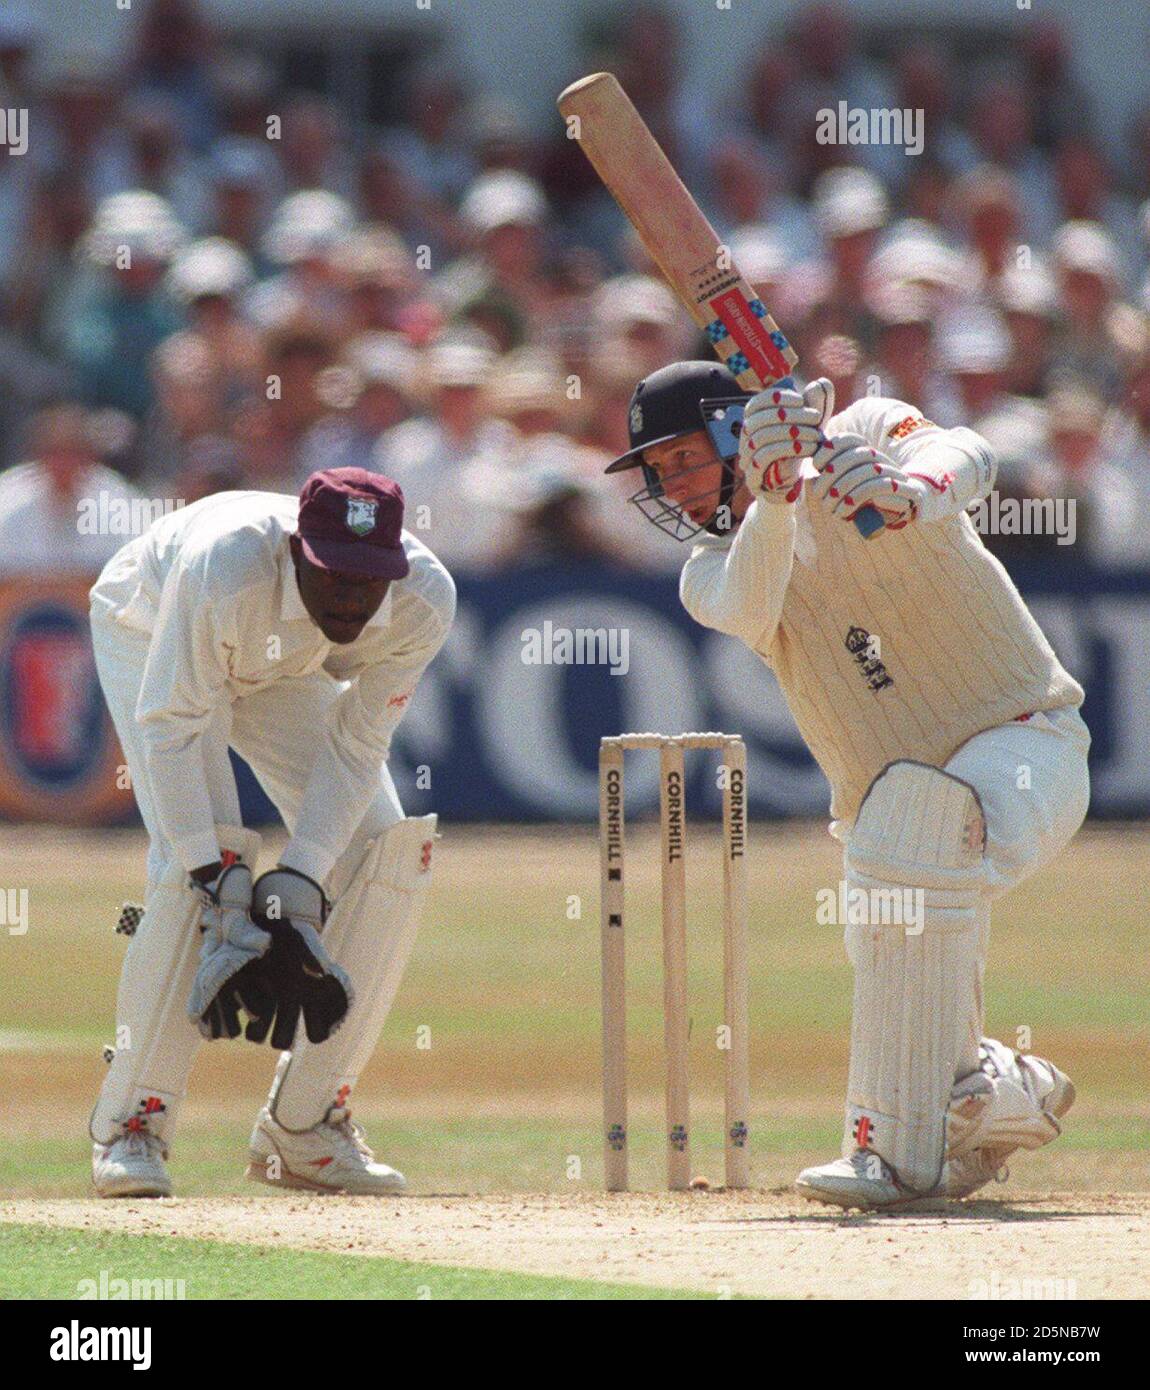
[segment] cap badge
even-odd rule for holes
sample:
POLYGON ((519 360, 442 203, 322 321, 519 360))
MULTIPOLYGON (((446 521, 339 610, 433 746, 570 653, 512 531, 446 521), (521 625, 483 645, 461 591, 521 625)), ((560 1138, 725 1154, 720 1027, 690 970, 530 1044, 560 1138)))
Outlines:
POLYGON ((349 530, 361 537, 368 535, 375 528, 378 505, 378 501, 354 497, 347 500, 346 524, 349 530))
POLYGON ((630 417, 630 430, 633 435, 637 435, 641 433, 643 429, 643 413, 641 404, 637 402, 631 406, 630 417))

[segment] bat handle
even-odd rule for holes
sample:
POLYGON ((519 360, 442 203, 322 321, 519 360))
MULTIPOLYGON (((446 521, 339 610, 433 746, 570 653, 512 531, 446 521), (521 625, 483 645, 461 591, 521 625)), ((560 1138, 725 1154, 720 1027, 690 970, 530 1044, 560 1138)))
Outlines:
MULTIPOLYGON (((863 539, 868 539, 879 530, 883 529, 886 524, 881 514, 875 507, 868 505, 859 509, 853 519, 857 531, 863 539)), ((773 387, 794 390, 798 389, 793 376, 787 376, 773 383, 773 387)))
POLYGON ((856 529, 863 538, 867 539, 885 526, 885 521, 877 509, 872 506, 868 505, 859 509, 853 519, 856 529))

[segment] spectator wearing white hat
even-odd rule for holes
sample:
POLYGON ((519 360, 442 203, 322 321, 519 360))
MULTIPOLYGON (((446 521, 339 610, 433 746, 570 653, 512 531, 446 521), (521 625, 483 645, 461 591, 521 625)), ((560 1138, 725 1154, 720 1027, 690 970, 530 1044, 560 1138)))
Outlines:
POLYGON ((896 399, 922 402, 922 409, 931 418, 935 416, 940 385, 934 359, 933 328, 934 310, 929 294, 921 286, 899 281, 880 281, 870 288, 868 302, 876 323, 874 363, 879 379, 879 395, 896 399))
POLYGON ((1042 403, 1009 393, 1007 383, 1012 350, 1011 337, 1001 316, 992 308, 981 304, 957 308, 940 320, 936 332, 937 365, 955 391, 950 403, 939 402, 939 424, 950 429, 964 420, 989 442, 999 461, 999 476, 1005 488, 1011 485, 1012 469, 1039 450, 1045 426, 1045 411, 1042 403))
POLYGON ((617 344, 635 358, 642 376, 683 354, 695 336, 691 322, 668 287, 662 282, 641 274, 624 274, 607 279, 594 293, 588 306, 593 341, 617 344))
POLYGON ((517 171, 503 170, 481 175, 469 188, 460 208, 460 218, 471 239, 472 251, 435 277, 434 290, 450 318, 464 312, 469 304, 481 299, 497 299, 508 303, 525 327, 526 338, 547 340, 552 292, 544 273, 545 225, 549 206, 539 182, 517 171))
POLYGON ((105 198, 98 206, 82 247, 91 278, 76 285, 73 298, 60 306, 59 338, 65 358, 75 371, 87 404, 119 408, 139 422, 154 402, 148 362, 157 345, 180 326, 180 314, 163 285, 166 270, 188 237, 166 200, 151 192, 134 190, 105 198))
POLYGON ((335 247, 330 257, 330 265, 343 298, 348 333, 404 333, 414 342, 424 342, 442 326, 440 317, 429 296, 421 292, 424 281, 406 244, 392 228, 376 224, 359 228, 335 247))
POLYGON ((939 313, 972 296, 974 287, 971 281, 969 261, 947 241, 938 227, 921 218, 904 218, 890 227, 867 267, 866 276, 868 288, 877 284, 910 284, 920 288, 927 294, 934 310, 939 313))
POLYGON ((1008 388, 1017 395, 1036 399, 1042 397, 1047 388, 1055 333, 1059 312, 1058 289, 1047 262, 1035 257, 1028 265, 1011 267, 1000 275, 994 287, 994 299, 1001 310, 1012 341, 1008 370, 1008 388))
POLYGON ((869 351, 874 339, 874 322, 864 304, 868 269, 889 218, 889 202, 881 181, 870 171, 849 165, 826 170, 815 182, 812 197, 813 217, 824 248, 821 258, 799 265, 787 278, 786 295, 796 317, 812 319, 807 329, 817 336, 839 332, 857 340, 869 351))
POLYGON ((1101 224, 1088 221, 1069 221, 1059 228, 1052 245, 1052 260, 1059 287, 1062 320, 1053 349, 1053 369, 1092 384, 1109 402, 1117 399, 1121 389, 1121 375, 1116 356, 1129 329, 1131 317, 1139 312, 1121 300, 1122 262, 1114 240, 1101 224))
POLYGON ((497 356, 486 341, 473 336, 446 336, 428 350, 423 361, 426 413, 396 426, 380 437, 373 467, 398 482, 405 495, 409 528, 450 565, 481 572, 498 564, 508 536, 502 501, 507 460, 515 450, 517 435, 510 423, 484 415, 484 393, 496 368, 497 356))
POLYGON ((531 438, 542 435, 569 433, 576 422, 573 408, 577 403, 568 398, 562 363, 550 354, 532 347, 505 355, 499 362, 499 369, 486 383, 483 399, 483 412, 512 424, 520 438, 531 438))
MULTIPOLYGON (((229 377, 209 342, 200 334, 186 330, 175 333, 163 341, 152 356, 151 373, 155 391, 155 404, 142 425, 135 450, 146 488, 153 493, 174 494, 190 500, 186 482, 207 447, 218 449, 224 444, 243 397, 234 394, 235 380, 229 377)), ((242 365, 250 380, 259 369, 260 358, 242 365)))
POLYGON ((344 345, 339 362, 325 374, 324 394, 332 410, 311 428, 301 448, 299 471, 303 482, 312 472, 339 467, 358 467, 374 471, 377 446, 384 435, 411 417, 420 373, 420 356, 401 334, 382 331, 366 331, 354 337, 344 345))
POLYGON ((242 312, 243 299, 255 279, 251 260, 238 245, 216 236, 193 242, 178 253, 167 276, 168 293, 183 309, 189 330, 204 344, 211 358, 213 384, 225 408, 233 411, 244 400, 263 393, 266 388, 262 345, 259 334, 242 312))
POLYGON ((255 279, 252 263, 242 248, 224 238, 210 236, 191 243, 177 254, 167 275, 166 286, 173 298, 185 307, 192 327, 215 338, 223 329, 234 327, 237 322, 236 304, 255 279))
POLYGON ((291 194, 278 205, 261 243, 261 252, 281 273, 260 283, 248 296, 243 310, 261 328, 268 329, 288 323, 302 314, 321 322, 329 332, 339 332, 343 330, 344 309, 337 276, 332 264, 332 255, 354 230, 357 221, 350 201, 334 193, 317 188, 291 194))
POLYGON ((1076 505, 1076 543, 1093 563, 1107 567, 1144 567, 1150 563, 1150 489, 1112 456, 1106 425, 1106 402, 1089 382, 1069 379, 1050 393, 1046 434, 1031 474, 1033 490, 1040 496, 1072 498, 1076 505))
POLYGON ((1112 169, 1098 142, 1083 129, 1063 134, 1057 143, 1054 159, 1054 171, 1061 204, 1061 214, 1066 221, 1086 221, 1100 223, 1113 239, 1118 254, 1123 293, 1128 293, 1135 288, 1139 271, 1146 263, 1146 249, 1142 240, 1138 214, 1132 199, 1116 189, 1112 169))
POLYGON ((998 278, 1017 263, 1021 236, 1021 220, 1018 186, 1013 176, 1006 171, 989 165, 981 165, 956 180, 952 187, 950 202, 950 222, 960 228, 969 249, 964 269, 970 289, 981 297, 990 294, 998 278))

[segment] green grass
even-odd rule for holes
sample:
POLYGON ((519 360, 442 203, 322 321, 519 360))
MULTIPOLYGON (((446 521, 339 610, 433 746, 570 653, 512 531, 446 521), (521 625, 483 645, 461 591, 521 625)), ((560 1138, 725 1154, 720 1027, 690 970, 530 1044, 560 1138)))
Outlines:
MULTIPOLYGON (((600 1184, 598 865, 593 827, 535 833, 512 827, 475 832, 448 826, 413 958, 381 1042, 352 1102, 380 1156, 405 1171, 417 1192, 580 1191, 600 1184), (571 895, 581 902, 577 920, 566 916, 571 895)), ((986 987, 988 1031, 1012 1044, 1028 1029, 1031 1051, 1052 1057, 1071 1074, 1080 1095, 1054 1153, 1129 1155, 1129 1185, 1144 1188, 1150 1133, 1141 1116, 1150 1057, 1150 954, 1144 950, 1143 836, 1116 829, 1084 833, 1058 860, 995 906, 986 987)), ((99 1046, 109 1039, 124 941, 111 931, 121 899, 140 896, 144 841, 138 833, 103 837, 51 830, 13 851, 31 891, 31 930, 22 938, 0 937, 6 991, 0 1007, 0 1193, 82 1196, 88 1191, 86 1121, 103 1073, 99 1046)), ((767 1186, 789 1181, 797 1164, 837 1152, 848 1056, 851 979, 839 929, 815 924, 815 894, 841 874, 840 852, 822 829, 754 825, 750 841, 752 1140, 755 1181, 767 1186)), ((657 850, 648 827, 636 827, 628 843, 628 984, 630 1085, 636 1186, 656 1187, 662 1172, 659 1113, 662 1078, 661 960, 657 850)), ((180 1193, 243 1192, 248 1130, 270 1081, 275 1055, 246 1043, 219 1043, 201 1049, 171 1166, 180 1193)), ((694 1167, 714 1180, 722 1169, 719 1141, 723 1066, 713 1032, 723 1016, 716 837, 695 835, 689 849, 691 1056, 694 1167)))
POLYGON ((170 1280, 167 1290, 189 1299, 267 1299, 416 1300, 439 1299, 494 1300, 594 1300, 703 1299, 710 1295, 695 1292, 469 1269, 380 1258, 178 1238, 100 1233, 30 1225, 0 1224, 0 1297, 7 1299, 75 1299, 100 1285, 101 1272, 106 1270, 108 1287, 115 1292, 112 1280, 170 1280))

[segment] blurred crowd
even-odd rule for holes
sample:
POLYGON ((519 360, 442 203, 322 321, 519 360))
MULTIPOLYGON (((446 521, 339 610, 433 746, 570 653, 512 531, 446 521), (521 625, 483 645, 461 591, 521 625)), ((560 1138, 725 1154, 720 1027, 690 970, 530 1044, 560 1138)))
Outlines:
MULTIPOLYGON (((498 92, 474 90, 448 48, 404 73, 401 122, 374 129, 357 123, 322 93, 284 89, 272 64, 213 29, 195 0, 135 0, 118 65, 77 63, 43 81, 35 10, 9 0, 0 11, 0 108, 29 111, 27 153, 0 156, 0 570, 91 570, 124 536, 75 533, 76 498, 195 499, 226 487, 295 491, 314 468, 357 463, 395 476, 408 496, 409 526, 452 566, 479 571, 573 556, 654 571, 675 569, 685 552, 623 503, 635 477, 602 477, 608 458, 627 447, 627 400, 641 375, 677 357, 709 354, 559 120, 531 124, 498 92)), ((821 3, 804 6, 743 56, 719 108, 691 88, 681 32, 658 5, 628 4, 547 74, 552 87, 602 66, 616 72, 799 352, 805 376, 830 375, 842 406, 864 393, 903 397, 942 425, 968 424, 986 434, 999 455, 998 491, 1007 498, 1075 498, 1078 554, 1105 566, 1150 564, 1150 107, 1129 122, 1121 158, 1101 143, 1064 34, 1041 17, 1019 26, 1019 46, 996 61, 961 62, 944 44, 907 37, 877 60, 864 55, 844 7, 821 3), (925 116, 922 154, 891 145, 819 143, 817 113, 844 101, 853 109, 912 108, 925 116)), ((1049 536, 987 538, 1004 555, 1040 550, 1070 558, 1049 536)))

